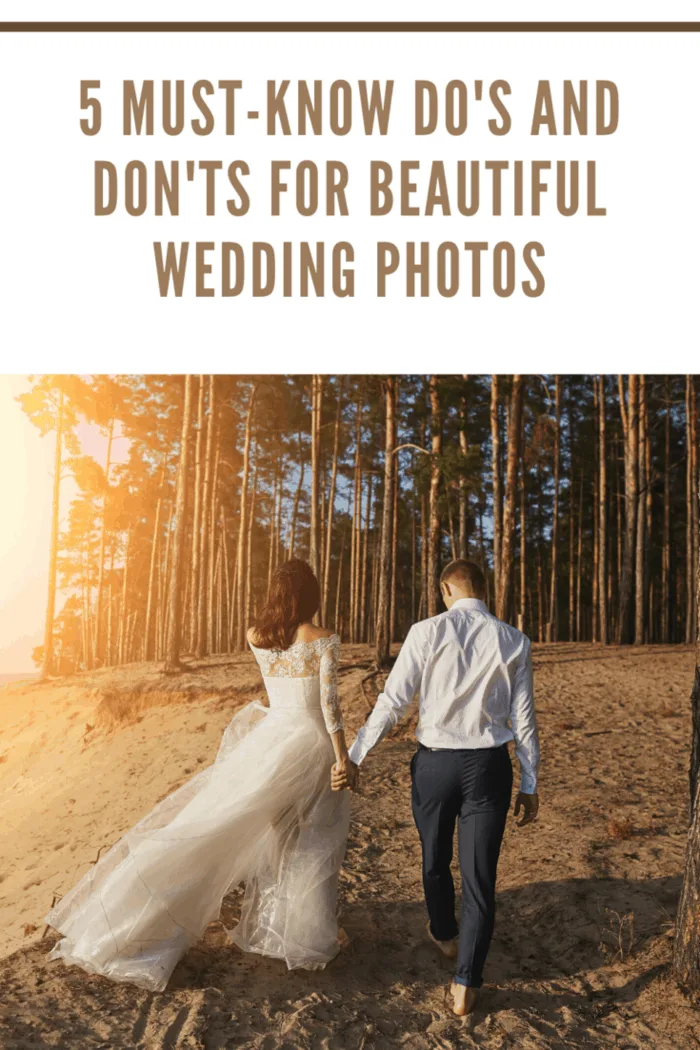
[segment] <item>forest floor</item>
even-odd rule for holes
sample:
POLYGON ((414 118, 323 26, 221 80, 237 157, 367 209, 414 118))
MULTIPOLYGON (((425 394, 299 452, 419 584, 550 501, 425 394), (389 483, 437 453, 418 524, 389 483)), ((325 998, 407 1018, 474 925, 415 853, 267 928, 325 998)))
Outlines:
MULTIPOLYGON (((413 723, 408 722, 371 754, 363 767, 361 792, 352 798, 352 825, 341 885, 341 920, 351 943, 322 973, 287 972, 281 962, 245 955, 227 943, 217 923, 179 965, 166 992, 154 995, 45 960, 54 934, 42 938, 44 917, 55 893, 65 892, 97 856, 154 803, 214 758, 221 732, 235 709, 263 692, 251 656, 214 657, 190 666, 184 675, 166 679, 151 665, 80 675, 45 685, 24 683, 0 689, 0 930, 0 1048, 10 1050, 64 1047, 68 1050, 221 1050, 225 1048, 358 1050, 466 1047, 587 1050, 591 1048, 688 1048, 700 1046, 700 1014, 681 996, 670 974, 673 922, 681 881, 688 812, 689 702, 694 660, 689 647, 609 648, 561 643, 534 649, 536 696, 543 746, 540 820, 526 829, 508 826, 500 865, 497 927, 476 1014, 464 1020, 453 1017, 446 999, 450 969, 426 939, 418 841, 410 811, 409 762, 414 748, 413 723)), ((342 655, 341 694, 350 736, 369 710, 361 686, 372 656, 366 647, 347 646, 342 655)), ((238 894, 226 901, 226 923, 235 916, 238 894)))

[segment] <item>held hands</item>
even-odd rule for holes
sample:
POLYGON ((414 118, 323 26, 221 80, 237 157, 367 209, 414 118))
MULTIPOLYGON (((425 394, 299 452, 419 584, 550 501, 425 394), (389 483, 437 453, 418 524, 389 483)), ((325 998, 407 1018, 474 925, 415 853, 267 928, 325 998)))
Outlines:
POLYGON ((538 794, 527 794, 523 792, 519 792, 516 798, 514 809, 514 814, 517 818, 522 808, 523 814, 521 819, 516 822, 518 827, 522 827, 535 821, 538 815, 539 803, 538 794))
POLYGON ((357 788, 359 780, 359 767, 348 758, 334 764, 331 770, 331 787, 333 791, 338 791, 348 788, 353 791, 357 788))

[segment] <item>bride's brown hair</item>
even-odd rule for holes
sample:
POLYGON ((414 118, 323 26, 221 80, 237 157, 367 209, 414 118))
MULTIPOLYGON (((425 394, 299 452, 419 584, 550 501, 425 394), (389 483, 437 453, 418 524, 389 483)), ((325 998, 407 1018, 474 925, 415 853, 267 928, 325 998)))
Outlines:
POLYGON ((300 624, 311 621, 318 610, 320 602, 320 590, 318 581, 310 566, 300 559, 292 559, 279 566, 273 574, 266 602, 254 623, 253 632, 256 646, 265 649, 288 649, 300 624))

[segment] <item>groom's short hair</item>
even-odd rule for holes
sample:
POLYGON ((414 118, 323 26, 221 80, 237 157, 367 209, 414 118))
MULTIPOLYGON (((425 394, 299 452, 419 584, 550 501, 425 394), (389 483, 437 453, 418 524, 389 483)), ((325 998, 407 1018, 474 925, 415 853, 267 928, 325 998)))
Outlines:
POLYGON ((483 571, 475 562, 464 559, 457 559, 450 562, 443 570, 440 577, 440 584, 452 581, 458 583, 471 590, 473 594, 483 597, 486 592, 486 581, 483 571))

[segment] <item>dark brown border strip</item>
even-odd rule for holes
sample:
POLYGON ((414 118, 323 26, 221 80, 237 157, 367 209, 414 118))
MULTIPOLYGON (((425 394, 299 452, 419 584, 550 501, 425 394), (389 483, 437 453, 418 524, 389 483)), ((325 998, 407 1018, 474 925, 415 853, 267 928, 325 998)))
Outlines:
POLYGON ((700 33, 700 22, 639 21, 521 22, 439 22, 419 21, 411 22, 389 21, 304 22, 282 21, 271 22, 119 21, 104 22, 74 21, 36 22, 0 21, 0 32, 5 33, 290 33, 543 33, 700 33))

